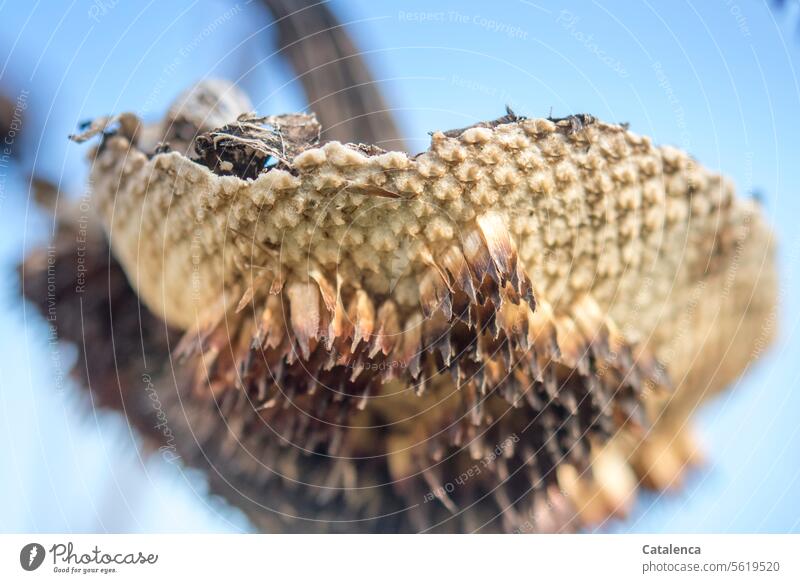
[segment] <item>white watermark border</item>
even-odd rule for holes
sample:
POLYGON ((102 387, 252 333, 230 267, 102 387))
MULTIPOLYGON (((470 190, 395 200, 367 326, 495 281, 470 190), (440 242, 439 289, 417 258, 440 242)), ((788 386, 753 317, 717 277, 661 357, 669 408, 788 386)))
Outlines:
POLYGON ((0 581, 98 580, 117 581, 232 581, 254 576, 271 581, 322 581, 329 582, 416 581, 636 581, 652 579, 660 581, 800 581, 800 535, 346 535, 27 535, 0 535, 0 581), (21 564, 41 562, 32 572, 21 564))

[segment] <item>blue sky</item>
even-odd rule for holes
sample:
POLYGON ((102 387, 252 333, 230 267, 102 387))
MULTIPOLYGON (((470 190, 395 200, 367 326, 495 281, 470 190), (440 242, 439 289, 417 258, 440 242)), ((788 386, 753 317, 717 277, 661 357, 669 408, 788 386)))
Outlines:
MULTIPOLYGON (((800 532, 800 403, 799 374, 800 257, 798 148, 800 92, 796 68, 800 58, 799 11, 794 3, 781 13, 755 0, 654 3, 613 1, 548 3, 509 0, 496 2, 410 1, 395 3, 358 0, 332 4, 365 53, 413 151, 426 148, 429 130, 450 128, 501 115, 507 103, 526 116, 588 112, 610 121, 629 122, 633 130, 688 150, 704 164, 732 176, 742 194, 756 190, 763 196, 765 210, 779 234, 783 300, 780 343, 736 387, 700 412, 697 423, 710 460, 681 493, 642 498, 632 519, 614 526, 614 531, 679 532, 800 532)), ((64 139, 80 121, 104 113, 132 110, 154 119, 187 84, 207 76, 232 78, 249 91, 260 112, 274 113, 304 108, 302 91, 274 50, 273 35, 257 2, 49 1, 0 3, 0 80, 12 97, 25 95, 30 113, 16 148, 25 153, 21 169, 46 174, 73 195, 79 195, 86 175, 83 150, 64 139)), ((242 517, 205 497, 203 482, 189 471, 138 457, 127 429, 112 415, 87 409, 68 382, 55 379, 73 356, 63 347, 54 360, 44 324, 20 310, 11 269, 25 247, 44 240, 50 224, 28 203, 27 187, 18 170, 0 176, 0 267, 6 271, 0 333, 0 531, 246 530, 242 517)))

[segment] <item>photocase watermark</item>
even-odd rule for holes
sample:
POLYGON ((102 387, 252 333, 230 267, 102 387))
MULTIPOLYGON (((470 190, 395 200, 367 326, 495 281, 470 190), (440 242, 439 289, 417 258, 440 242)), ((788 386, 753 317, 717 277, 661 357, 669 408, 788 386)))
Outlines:
POLYGON ((493 450, 483 458, 462 472, 459 476, 452 480, 433 489, 424 495, 423 503, 427 503, 438 499, 448 504, 452 504, 449 500, 449 495, 455 491, 457 486, 462 486, 471 479, 479 475, 515 444, 521 440, 515 432, 501 442, 497 444, 493 450))
POLYGON ((0 148, 0 207, 6 197, 6 183, 9 170, 12 164, 12 161, 16 139, 22 129, 23 123, 23 114, 28 107, 28 102, 29 92, 26 90, 22 90, 17 97, 10 122, 7 128, 7 132, 0 148))
POLYGON ((474 79, 467 78, 454 74, 449 77, 449 83, 455 87, 476 93, 482 94, 492 98, 495 101, 506 105, 514 110, 521 109, 514 99, 504 88, 500 88, 482 83, 474 79))
POLYGON ((757 360, 772 343, 778 328, 778 318, 781 308, 792 290, 796 284, 795 270, 800 263, 800 236, 796 236, 791 246, 786 247, 788 251, 784 259, 784 264, 792 267, 785 270, 779 282, 776 300, 770 309, 766 317, 761 324, 758 335, 753 345, 751 360, 757 360))
POLYGON ((345 366, 345 368, 354 369, 358 369, 366 371, 386 371, 394 369, 404 369, 407 365, 404 361, 393 360, 391 361, 369 361, 362 363, 358 363, 348 362, 345 366))
POLYGON ((744 15, 740 6, 732 0, 726 0, 725 4, 729 7, 729 12, 733 17, 740 32, 745 38, 750 38, 752 35, 749 27, 747 18, 744 15))
POLYGON ((218 16, 204 27, 186 44, 180 48, 177 54, 168 64, 163 67, 161 74, 153 84, 153 88, 137 112, 141 116, 148 115, 157 104, 158 99, 167 83, 168 79, 173 77, 178 68, 187 62, 193 52, 204 43, 222 26, 242 11, 242 6, 237 3, 218 16))
POLYGON ((96 545, 88 551, 76 550, 75 546, 71 541, 66 543, 57 543, 53 545, 46 551, 43 545, 36 543, 29 543, 22 547, 19 557, 21 568, 26 571, 34 571, 41 567, 48 556, 52 559, 52 572, 62 574, 109 574, 119 572, 118 566, 151 565, 156 564, 159 558, 159 554, 139 552, 106 552, 96 545))
POLYGON ((106 15, 119 4, 119 0, 94 0, 87 13, 88 17, 98 23, 106 15))
POLYGON ((582 45, 601 62, 622 78, 628 78, 630 74, 620 60, 615 58, 607 53, 594 39, 594 35, 586 33, 576 28, 581 19, 569 10, 562 10, 555 21, 563 27, 572 37, 576 41, 582 45))
POLYGON ((572 513, 572 511, 567 511, 564 502, 558 503, 557 500, 565 500, 569 497, 564 490, 547 489, 539 499, 537 504, 534 505, 522 514, 518 515, 520 521, 512 531, 512 534, 521 534, 541 532, 542 525, 548 524, 552 524, 553 515, 562 515, 566 512, 572 513))
POLYGON ((152 379, 148 373, 142 374, 142 380, 145 385, 145 390, 156 413, 157 422, 154 427, 156 430, 160 431, 166 443, 160 447, 159 451, 164 459, 169 463, 173 463, 180 460, 181 456, 177 453, 177 449, 175 445, 175 437, 169 425, 168 419, 165 412, 152 379))
POLYGON ((16 99, 11 121, 8 127, 8 131, 4 140, 3 161, 7 163, 12 152, 11 148, 13 145, 19 132, 21 131, 23 123, 23 114, 28 107, 29 90, 22 90, 16 99))
POLYGON ((86 258, 87 241, 89 225, 89 219, 91 211, 91 205, 89 195, 84 195, 81 199, 79 205, 78 229, 76 236, 76 276, 75 293, 80 294, 84 293, 86 289, 86 277, 87 273, 86 258))
POLYGON ((20 554, 20 566, 26 571, 33 571, 39 568, 42 564, 46 556, 45 548, 40 543, 29 543, 22 548, 20 554))
POLYGON ((652 65, 659 86, 664 92, 671 107, 672 107, 676 125, 680 132, 680 146, 685 150, 691 150, 691 137, 686 120, 685 111, 680 100, 675 93, 673 87, 660 62, 656 61, 652 65))
POLYGON ((496 34, 501 34, 513 39, 527 40, 529 32, 516 25, 479 14, 467 14, 457 11, 398 11, 398 20, 402 22, 419 23, 447 23, 476 26, 496 34))
POLYGON ((203 280, 201 272, 202 257, 203 259, 202 220, 196 216, 196 222, 192 237, 190 248, 191 260, 191 266, 190 287, 192 300, 197 306, 201 299, 201 292, 203 288, 203 280))
POLYGON ((660 374, 666 375, 668 366, 675 360, 676 356, 684 353, 687 346, 692 346, 693 336, 696 332, 698 310, 702 307, 702 303, 705 298, 709 284, 704 280, 700 280, 693 286, 688 300, 676 324, 676 328, 664 350, 660 352, 656 368, 660 374))
POLYGON ((63 384, 65 376, 61 356, 57 325, 56 268, 56 248, 52 243, 47 246, 46 255, 47 260, 46 269, 46 319, 48 327, 48 336, 47 340, 51 363, 55 372, 54 381, 56 392, 61 392, 63 389, 63 384))
POLYGON ((52 559, 53 573, 74 574, 109 574, 119 572, 118 567, 139 565, 143 566, 156 564, 159 558, 158 554, 150 553, 146 554, 142 551, 130 552, 105 552, 96 545, 86 552, 76 551, 73 542, 54 544, 48 551, 52 559))

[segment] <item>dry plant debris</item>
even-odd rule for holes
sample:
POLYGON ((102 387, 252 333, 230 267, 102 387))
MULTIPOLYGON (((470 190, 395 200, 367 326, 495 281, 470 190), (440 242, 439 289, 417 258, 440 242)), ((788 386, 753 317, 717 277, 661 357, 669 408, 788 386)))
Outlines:
POLYGON ((698 403, 730 384, 771 339, 776 290, 772 235, 754 202, 735 197, 732 183, 675 148, 654 146, 649 139, 583 114, 562 119, 524 119, 513 114, 458 131, 432 133, 430 150, 414 156, 365 144, 319 143, 320 125, 308 114, 259 117, 246 110, 247 99, 230 86, 205 84, 188 92, 225 96, 205 101, 203 115, 194 116, 178 103, 162 123, 146 127, 129 114, 91 124, 79 140, 102 134, 92 153, 92 198, 115 255, 140 299, 166 327, 184 333, 173 359, 163 358, 162 400, 175 406, 175 433, 186 463, 204 468, 214 489, 246 512, 262 530, 405 531, 559 531, 627 512, 639 484, 668 489, 698 457, 686 423, 698 403))

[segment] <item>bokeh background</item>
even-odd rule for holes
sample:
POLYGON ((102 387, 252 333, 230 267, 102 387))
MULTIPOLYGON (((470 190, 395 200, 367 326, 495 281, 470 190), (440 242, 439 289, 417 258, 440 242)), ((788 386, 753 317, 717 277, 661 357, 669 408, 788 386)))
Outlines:
MULTIPOLYGON (((660 2, 505 0, 497 2, 335 0, 330 4, 363 51, 414 152, 427 148, 429 131, 462 126, 501 115, 507 103, 522 115, 544 117, 589 112, 608 121, 629 122, 632 130, 687 150, 707 166, 732 176, 742 196, 758 196, 780 239, 781 298, 780 341, 733 388, 698 412, 696 423, 708 460, 679 491, 641 497, 631 517, 604 527, 613 532, 800 532, 800 230, 800 87, 796 68, 800 61, 800 3, 729 0, 660 2)), ((82 119, 129 109, 148 119, 157 118, 181 89, 203 77, 226 77, 245 88, 262 114, 304 109, 304 92, 274 48, 274 27, 259 1, 195 1, 48 0, 25 2, 0 1, 0 88, 25 115, 12 141, 13 157, 0 157, 0 260, 3 310, 0 314, 0 531, 135 532, 249 531, 241 514, 208 497, 202 477, 163 460, 139 455, 137 437, 116 415, 95 409, 66 376, 75 356, 70 347, 49 342, 47 325, 32 308, 21 303, 14 267, 28 247, 46 242, 53 222, 34 205, 27 177, 31 172, 51 179, 67 196, 80 197, 86 177, 85 150, 65 139, 82 119)))

